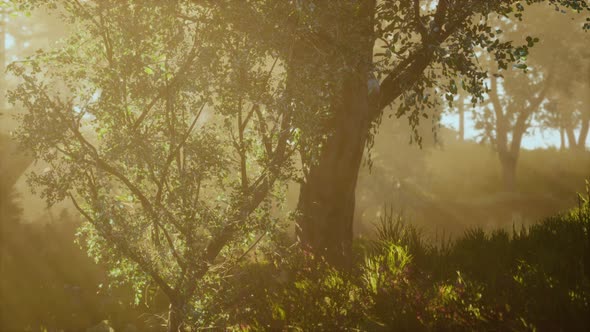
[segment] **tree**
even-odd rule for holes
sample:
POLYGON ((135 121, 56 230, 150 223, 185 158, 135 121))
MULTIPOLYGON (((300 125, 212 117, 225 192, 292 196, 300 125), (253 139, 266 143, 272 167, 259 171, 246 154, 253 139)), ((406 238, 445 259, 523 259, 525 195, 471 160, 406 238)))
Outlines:
MULTIPOLYGON (((518 1, 416 1, 363 1, 324 5, 311 1, 296 2, 303 8, 296 8, 302 17, 311 17, 309 45, 304 51, 310 54, 332 54, 339 50, 342 59, 339 63, 329 56, 330 65, 323 66, 324 72, 313 72, 316 77, 335 77, 332 86, 336 86, 330 104, 330 117, 324 121, 321 143, 315 143, 316 148, 302 155, 305 170, 299 200, 299 235, 302 242, 337 265, 345 266, 350 263, 356 181, 366 143, 370 141, 371 131, 377 127, 382 116, 393 101, 400 101, 396 116, 408 115, 411 124, 416 124, 434 103, 430 94, 447 93, 447 100, 452 100, 459 87, 471 93, 475 101, 482 99, 487 71, 477 63, 477 52, 488 51, 502 69, 506 69, 511 62, 523 68, 523 54, 528 52, 529 45, 516 46, 510 41, 501 41, 501 30, 494 28, 494 15, 498 17, 512 15, 518 19, 523 17, 524 6, 518 1), (369 93, 374 72, 380 82, 378 94, 369 93), (323 20, 323 16, 343 15, 349 19, 323 20), (381 46, 384 51, 373 55, 374 46, 381 46), (350 28, 349 21, 356 22, 356 27, 350 28)), ((562 6, 578 11, 588 10, 586 2, 548 1, 551 6, 562 6)), ((297 67, 297 63, 288 62, 287 66, 297 67)))
POLYGON ((554 128, 560 131, 560 150, 567 148, 574 151, 584 151, 586 147, 586 143, 590 126, 590 111, 585 107, 586 103, 579 97, 584 97, 588 86, 581 84, 577 87, 573 87, 571 93, 566 91, 552 91, 549 103, 545 106, 546 111, 542 116, 542 123, 545 128, 554 128), (578 127, 579 129, 578 134, 574 131, 578 127), (581 92, 574 92, 577 90, 581 92))
MULTIPOLYGON (((572 75, 569 80, 560 80, 555 88, 551 92, 546 110, 547 110, 542 116, 543 125, 548 128, 555 128, 560 131, 561 145, 562 151, 567 146, 570 150, 577 151, 584 151, 586 147, 590 126, 590 110, 587 106, 588 96, 586 92, 588 89, 588 84, 577 77, 572 75), (579 128, 577 136, 575 130, 579 128)), ((574 73, 578 67, 574 62, 569 62, 574 64, 571 69, 574 73)))
POLYGON ((488 94, 493 111, 486 110, 483 116, 479 117, 478 126, 484 130, 484 134, 491 142, 498 155, 501 165, 503 186, 505 190, 511 192, 516 189, 516 170, 523 137, 531 126, 533 115, 538 112, 546 98, 547 91, 550 87, 550 78, 548 77, 534 79, 534 75, 529 74, 518 77, 512 77, 503 80, 504 98, 500 99, 498 80, 497 76, 491 78, 491 87, 488 94))
POLYGON ((578 115, 578 119, 572 119, 572 117, 566 117, 564 124, 564 128, 567 134, 568 141, 568 145, 570 149, 575 150, 584 151, 586 147, 586 142, 588 137, 590 126, 590 110, 581 108, 586 104, 578 103, 580 108, 574 109, 578 115), (574 130, 578 122, 580 125, 578 136, 576 137, 574 130))
POLYGON ((547 95, 548 102, 543 113, 539 114, 539 119, 544 128, 554 128, 559 130, 562 137, 562 145, 565 149, 566 139, 571 150, 584 150, 590 119, 588 108, 584 106, 587 102, 588 79, 590 72, 587 59, 589 55, 587 45, 590 40, 590 36, 579 28, 578 24, 572 24, 571 20, 575 20, 575 13, 562 13, 555 11, 548 13, 540 10, 543 8, 531 8, 530 17, 527 21, 520 24, 519 31, 513 31, 513 34, 521 33, 534 34, 540 37, 541 41, 529 61, 534 71, 553 72, 553 84, 547 95), (579 128, 578 136, 574 130, 579 128))
POLYGON ((30 181, 51 204, 68 198, 86 221, 81 230, 81 239, 90 254, 111 267, 111 275, 125 278, 133 284, 140 297, 143 286, 150 280, 164 293, 170 303, 168 331, 177 331, 184 323, 200 319, 188 310, 196 306, 195 300, 206 301, 207 288, 214 286, 248 251, 246 247, 272 230, 275 221, 269 214, 271 200, 280 188, 278 183, 289 176, 293 143, 289 142, 292 107, 286 95, 281 70, 282 65, 264 46, 243 33, 231 29, 231 23, 222 20, 217 10, 185 1, 139 3, 135 1, 98 2, 61 1, 56 6, 53 1, 40 1, 43 5, 55 6, 75 31, 62 48, 37 54, 25 61, 13 63, 9 70, 22 81, 9 95, 10 102, 26 108, 17 137, 36 159, 46 161, 49 166, 45 171, 31 176, 30 181))
POLYGON ((459 120, 459 130, 458 137, 460 141, 464 141, 465 137, 465 102, 463 99, 459 99, 459 102, 457 108, 458 108, 459 120))

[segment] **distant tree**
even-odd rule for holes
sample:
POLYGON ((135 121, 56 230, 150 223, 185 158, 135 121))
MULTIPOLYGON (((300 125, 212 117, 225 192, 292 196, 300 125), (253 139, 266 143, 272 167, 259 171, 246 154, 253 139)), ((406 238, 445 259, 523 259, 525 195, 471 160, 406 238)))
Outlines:
POLYGON ((465 139, 465 100, 460 98, 457 104, 457 108, 459 117, 459 120, 458 137, 460 141, 464 141, 465 139))
POLYGON ((469 110, 469 106, 474 106, 470 101, 471 97, 464 91, 459 91, 454 99, 452 104, 446 107, 446 112, 451 115, 456 114, 458 118, 456 132, 457 130, 457 139, 461 142, 465 141, 465 126, 466 114, 469 110))
POLYGON ((572 117, 571 113, 565 113, 567 114, 562 124, 567 135, 568 141, 568 147, 573 150, 585 151, 590 127, 590 108, 588 108, 588 102, 580 102, 575 104, 575 108, 571 109, 575 112, 572 117), (579 123, 579 131, 577 137, 573 129, 577 127, 579 123))
POLYGON ((541 107, 547 96, 547 92, 550 88, 550 77, 538 77, 538 75, 516 73, 518 74, 502 79, 503 94, 499 92, 499 77, 495 76, 490 79, 491 85, 488 93, 491 110, 487 107, 483 113, 476 113, 476 128, 481 130, 484 138, 489 140, 496 151, 501 165, 503 185, 505 190, 510 191, 516 190, 516 170, 523 138, 532 125, 533 116, 541 111, 541 107))
POLYGON ((577 111, 580 107, 583 94, 578 93, 586 88, 586 77, 578 72, 587 70, 583 55, 585 51, 580 45, 584 43, 587 34, 569 20, 574 14, 565 15, 561 13, 547 12, 540 8, 531 8, 528 19, 521 22, 507 21, 500 23, 508 36, 513 36, 533 34, 541 38, 526 37, 529 45, 539 44, 531 56, 525 48, 520 56, 527 59, 527 65, 522 64, 515 67, 527 68, 525 74, 514 71, 503 70, 490 78, 490 87, 487 101, 489 108, 482 112, 475 112, 478 129, 482 132, 483 139, 489 139, 497 153, 500 160, 504 189, 513 192, 516 188, 516 170, 523 138, 532 127, 538 127, 542 130, 553 127, 560 129, 564 146, 566 133, 574 148, 578 146, 578 138, 574 137, 574 128, 581 124, 580 136, 586 136, 583 123, 588 123, 577 111))
POLYGON ((587 107, 587 103, 579 98, 584 96, 587 86, 582 85, 575 90, 581 91, 572 95, 568 93, 561 93, 557 92, 553 94, 545 108, 546 110, 541 119, 545 129, 553 128, 559 130, 560 134, 560 149, 563 150, 569 148, 570 150, 581 151, 585 150, 590 124, 590 112, 587 107), (575 131, 576 127, 578 130, 577 136, 575 131))
POLYGON ((534 54, 528 61, 535 71, 554 71, 553 84, 547 95, 548 105, 538 119, 543 129, 553 128, 559 130, 562 137, 563 147, 567 146, 573 150, 584 150, 590 125, 590 108, 588 108, 590 85, 588 78, 590 74, 590 64, 587 60, 590 56, 590 51, 587 46, 590 41, 590 35, 579 29, 579 25, 571 23, 575 18, 575 13, 544 12, 536 8, 532 8, 530 18, 521 24, 520 30, 539 36, 541 40, 534 54))

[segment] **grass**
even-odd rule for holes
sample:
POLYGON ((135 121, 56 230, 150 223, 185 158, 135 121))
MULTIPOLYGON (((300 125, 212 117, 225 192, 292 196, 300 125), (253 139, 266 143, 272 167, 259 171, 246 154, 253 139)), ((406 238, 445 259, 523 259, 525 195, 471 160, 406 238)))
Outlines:
POLYGON ((581 331, 590 329, 590 218, 589 195, 580 198, 579 207, 526 227, 513 228, 511 232, 503 229, 487 232, 480 228, 471 229, 455 239, 434 243, 426 241, 419 231, 390 210, 383 214, 373 240, 359 240, 355 245, 357 261, 353 270, 344 272, 333 269, 321 259, 297 250, 282 253, 263 265, 252 264, 227 284, 217 295, 225 303, 241 303, 230 311, 216 306, 217 313, 210 311, 210 326, 232 326, 237 330, 284 329, 308 331, 357 330, 372 331, 581 331), (226 314, 222 320, 214 317, 222 312, 226 314), (251 285, 245 292, 244 285, 251 285))

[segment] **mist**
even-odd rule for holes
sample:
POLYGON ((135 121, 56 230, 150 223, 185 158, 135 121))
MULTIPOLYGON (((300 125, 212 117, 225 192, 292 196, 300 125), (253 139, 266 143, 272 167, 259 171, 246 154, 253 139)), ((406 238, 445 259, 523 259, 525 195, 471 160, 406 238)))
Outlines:
POLYGON ((1 331, 59 331, 342 330, 382 331, 555 330, 587 330, 589 257, 590 105, 590 12, 587 2, 554 1, 523 5, 516 1, 485 6, 472 1, 353 1, 347 4, 307 1, 194 2, 6 1, 0 3, 0 327, 1 331))

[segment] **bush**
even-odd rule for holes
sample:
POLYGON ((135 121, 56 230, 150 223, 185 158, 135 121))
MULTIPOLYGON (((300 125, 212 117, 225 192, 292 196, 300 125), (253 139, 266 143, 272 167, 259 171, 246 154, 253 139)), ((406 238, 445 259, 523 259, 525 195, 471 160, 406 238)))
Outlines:
POLYGON ((204 307, 202 313, 209 318, 209 326, 231 327, 235 330, 283 329, 309 331, 357 330, 370 331, 427 331, 526 330, 552 331, 557 330, 589 330, 590 260, 590 211, 588 198, 581 198, 579 207, 567 213, 547 219, 531 227, 510 233, 501 229, 488 234, 480 229, 473 229, 445 246, 429 244, 421 238, 419 231, 391 212, 386 213, 377 229, 377 239, 357 243, 355 268, 349 272, 336 270, 321 259, 298 249, 280 249, 264 263, 245 263, 241 273, 234 275, 219 293, 213 307, 204 307))

